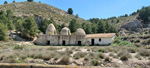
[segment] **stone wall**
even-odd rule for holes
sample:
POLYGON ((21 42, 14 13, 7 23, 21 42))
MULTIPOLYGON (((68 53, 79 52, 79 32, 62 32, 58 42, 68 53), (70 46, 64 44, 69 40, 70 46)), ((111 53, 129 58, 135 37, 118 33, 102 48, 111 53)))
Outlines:
POLYGON ((37 40, 34 41, 35 44, 40 45, 47 45, 48 40, 50 43, 50 45, 62 45, 64 40, 65 42, 65 44, 68 45, 74 45, 78 44, 78 41, 81 41, 82 46, 83 45, 85 41, 85 35, 41 35, 43 36, 39 36, 37 39, 37 40))

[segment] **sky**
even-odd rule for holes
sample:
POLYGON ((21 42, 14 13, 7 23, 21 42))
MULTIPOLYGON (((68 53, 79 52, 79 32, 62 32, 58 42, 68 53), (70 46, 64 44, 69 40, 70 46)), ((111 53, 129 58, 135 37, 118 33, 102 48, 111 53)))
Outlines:
MULTIPOLYGON (((116 16, 116 17, 127 14, 131 14, 133 12, 137 11, 137 10, 142 8, 144 6, 150 6, 150 0, 35 0, 33 1, 37 2, 41 1, 43 3, 48 4, 63 10, 66 11, 69 9, 67 8, 71 8, 73 9, 73 13, 74 15, 78 14, 79 16, 80 17, 87 20, 91 18, 107 18, 111 17, 116 16)), ((4 2, 5 1, 9 2, 7 3, 12 3, 13 0, 0 0, 0 2, 1 6, 4 2)), ((17 2, 23 2, 27 0, 25 0, 14 0, 17 2)))

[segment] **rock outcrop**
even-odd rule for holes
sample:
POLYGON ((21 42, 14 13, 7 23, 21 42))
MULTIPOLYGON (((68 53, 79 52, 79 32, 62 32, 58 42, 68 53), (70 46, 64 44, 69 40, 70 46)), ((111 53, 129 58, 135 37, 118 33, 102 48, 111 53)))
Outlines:
POLYGON ((131 31, 140 32, 143 27, 143 25, 140 21, 136 19, 136 20, 129 22, 121 26, 121 28, 125 28, 127 30, 131 31))

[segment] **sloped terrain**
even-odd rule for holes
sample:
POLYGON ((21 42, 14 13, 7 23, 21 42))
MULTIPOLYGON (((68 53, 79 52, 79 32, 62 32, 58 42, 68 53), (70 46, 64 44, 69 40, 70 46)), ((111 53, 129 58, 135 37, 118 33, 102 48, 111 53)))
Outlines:
POLYGON ((55 7, 51 6, 47 4, 32 2, 20 2, 18 3, 5 4, 0 6, 0 10, 2 10, 11 9, 14 13, 15 16, 20 16, 24 17, 31 16, 35 16, 38 21, 42 21, 40 20, 44 18, 50 19, 49 18, 53 17, 53 18, 57 24, 67 23, 65 24, 67 24, 74 18, 78 20, 76 21, 80 23, 87 22, 86 20, 79 18, 77 18, 73 15, 71 15, 64 11, 55 7))

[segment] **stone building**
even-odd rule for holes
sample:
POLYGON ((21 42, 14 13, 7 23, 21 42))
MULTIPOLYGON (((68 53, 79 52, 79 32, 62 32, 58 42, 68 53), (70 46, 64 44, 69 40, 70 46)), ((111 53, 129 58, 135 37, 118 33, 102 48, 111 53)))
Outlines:
POLYGON ((108 45, 112 43, 116 35, 114 34, 116 33, 111 33, 95 34, 86 34, 84 30, 82 28, 78 28, 75 33, 74 35, 71 35, 70 29, 66 27, 64 27, 61 31, 60 35, 56 33, 56 29, 53 24, 49 24, 46 30, 46 33, 44 35, 40 35, 37 39, 37 40, 34 41, 35 44, 40 45, 108 45))

